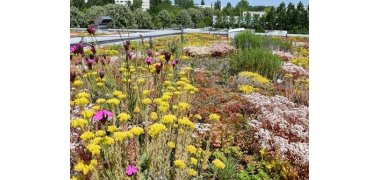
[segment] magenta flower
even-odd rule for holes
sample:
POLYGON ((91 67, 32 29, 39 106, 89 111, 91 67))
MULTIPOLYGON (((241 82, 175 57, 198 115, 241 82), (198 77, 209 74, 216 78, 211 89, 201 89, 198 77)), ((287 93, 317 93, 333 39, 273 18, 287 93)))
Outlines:
POLYGON ((164 53, 165 59, 167 62, 170 60, 171 56, 172 55, 168 52, 166 52, 164 53))
POLYGON ((162 62, 159 64, 157 64, 155 65, 156 73, 159 74, 163 66, 162 62))
POLYGON ((171 62, 171 64, 173 67, 173 68, 178 64, 179 60, 177 58, 175 59, 171 62))
POLYGON ((90 34, 95 34, 96 31, 96 27, 93 25, 89 25, 87 28, 87 32, 90 34))
POLYGON ((95 56, 96 52, 96 49, 94 44, 89 45, 91 46, 91 51, 95 56))
POLYGON ((76 45, 72 46, 70 48, 70 53, 73 53, 76 49, 76 45))
POLYGON ((152 57, 153 53, 151 49, 148 49, 147 51, 147 55, 150 57, 152 57))
POLYGON ((112 112, 105 110, 100 110, 98 111, 97 111, 93 117, 93 120, 98 121, 105 122, 107 119, 112 117, 113 116, 112 112))
POLYGON ((148 57, 150 58, 146 58, 145 61, 146 62, 148 66, 152 63, 152 58, 148 57))
POLYGON ((84 46, 82 42, 78 42, 80 43, 76 44, 69 49, 74 51, 71 53, 78 54, 82 54, 83 56, 84 52, 83 48, 84 46))
POLYGON ((92 70, 92 65, 95 61, 95 59, 92 59, 94 58, 93 55, 91 59, 91 56, 90 58, 86 58, 86 62, 89 69, 92 70))
POLYGON ((128 165, 126 169, 126 174, 127 176, 131 176, 135 174, 136 172, 137 174, 137 168, 136 167, 132 165, 128 165))

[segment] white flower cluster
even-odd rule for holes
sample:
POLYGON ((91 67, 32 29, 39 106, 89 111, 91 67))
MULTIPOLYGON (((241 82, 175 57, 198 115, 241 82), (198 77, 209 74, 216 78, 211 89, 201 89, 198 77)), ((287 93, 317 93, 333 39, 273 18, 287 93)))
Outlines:
POLYGON ((291 63, 287 62, 286 61, 282 67, 282 69, 285 73, 292 74, 293 76, 300 77, 307 77, 308 75, 308 73, 303 67, 295 65, 291 63))
POLYGON ((258 143, 259 149, 264 148, 268 150, 278 150, 282 156, 296 161, 300 164, 308 164, 308 146, 309 137, 308 130, 309 132, 308 107, 302 105, 300 106, 290 101, 285 97, 277 95, 272 97, 268 97, 257 93, 253 93, 248 95, 242 95, 250 104, 257 116, 257 120, 253 119, 248 123, 253 129, 255 138, 258 143))

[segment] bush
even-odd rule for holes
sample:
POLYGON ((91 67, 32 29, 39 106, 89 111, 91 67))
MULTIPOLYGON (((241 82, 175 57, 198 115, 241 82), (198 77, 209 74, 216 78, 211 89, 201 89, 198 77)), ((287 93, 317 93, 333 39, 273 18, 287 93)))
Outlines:
POLYGON ((267 48, 272 50, 277 49, 275 50, 289 51, 292 45, 290 41, 284 40, 279 38, 275 38, 256 35, 247 29, 246 31, 239 33, 234 37, 234 41, 235 47, 239 49, 256 48, 267 48))
POLYGON ((277 77, 281 70, 282 62, 278 56, 274 55, 269 51, 265 49, 257 48, 259 49, 246 49, 234 54, 230 57, 231 73, 236 74, 239 72, 244 71, 251 71, 256 72, 262 75, 274 80, 277 77))

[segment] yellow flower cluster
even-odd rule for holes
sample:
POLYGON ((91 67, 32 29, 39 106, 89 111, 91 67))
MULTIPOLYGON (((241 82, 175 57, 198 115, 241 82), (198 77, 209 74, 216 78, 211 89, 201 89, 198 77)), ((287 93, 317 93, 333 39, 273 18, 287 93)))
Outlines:
POLYGON ((142 98, 142 103, 146 105, 153 103, 151 102, 153 101, 149 98, 144 98, 143 100, 142 98))
POLYGON ((92 110, 85 110, 81 112, 81 113, 83 117, 83 118, 87 119, 88 118, 92 118, 94 114, 94 111, 92 110))
POLYGON ((114 132, 118 131, 118 128, 116 126, 112 125, 110 126, 108 126, 107 131, 110 132, 114 132))
POLYGON ((193 170, 195 169, 189 168, 191 169, 188 169, 187 173, 190 177, 191 176, 195 177, 197 175, 197 171, 193 170))
POLYGON ((113 135, 114 135, 114 139, 117 141, 122 141, 128 138, 132 138, 133 137, 133 133, 129 131, 122 131, 118 132, 114 132, 113 135))
POLYGON ((218 169, 224 169, 225 168, 225 164, 221 161, 218 159, 216 159, 212 161, 212 164, 218 169))
POLYGON ((270 81, 266 78, 257 73, 245 71, 242 72, 241 73, 240 71, 239 76, 244 77, 249 77, 253 80, 251 81, 257 82, 261 84, 265 85, 269 84, 270 81))
POLYGON ((86 146, 86 148, 91 152, 93 156, 96 155, 100 154, 100 149, 102 148, 98 145, 96 144, 92 144, 92 143, 86 146))
POLYGON ((89 123, 88 122, 88 121, 84 119, 80 118, 72 120, 71 121, 71 125, 73 128, 77 128, 78 127, 82 128, 89 123))
POLYGON ((85 92, 81 92, 77 94, 76 97, 79 98, 89 98, 90 96, 91 95, 85 92))
POLYGON ((100 110, 101 107, 97 105, 96 105, 92 107, 92 110, 96 111, 100 110))
POLYGON ((106 103, 117 106, 118 105, 120 104, 120 100, 116 99, 117 98, 113 98, 106 101, 108 102, 106 103))
POLYGON ((242 87, 241 85, 239 89, 241 89, 239 90, 246 94, 250 94, 251 93, 260 90, 257 88, 255 88, 249 85, 242 85, 242 87))
POLYGON ((94 133, 89 131, 85 131, 87 132, 82 133, 80 137, 82 140, 86 141, 95 137, 94 133))
POLYGON ((113 138, 107 136, 103 138, 103 144, 110 145, 114 144, 115 142, 113 138))
POLYGON ((166 115, 162 117, 161 122, 165 124, 170 124, 174 122, 177 118, 175 115, 169 114, 170 115, 166 115))
POLYGON ((134 127, 130 129, 130 133, 131 131, 134 135, 139 136, 139 135, 144 133, 144 132, 143 128, 139 127, 134 127))
POLYGON ((175 148, 175 143, 171 141, 167 143, 167 146, 171 149, 175 148))
POLYGON ((220 116, 214 113, 213 113, 209 115, 209 119, 212 121, 216 122, 220 120, 220 116))
POLYGON ((103 130, 99 130, 95 132, 95 136, 101 137, 105 135, 107 133, 103 130))
POLYGON ((193 122, 188 119, 190 118, 184 117, 182 119, 181 117, 178 121, 178 124, 181 125, 186 126, 184 127, 189 127, 190 129, 194 129, 195 127, 195 123, 193 123, 193 122))
POLYGON ((186 167, 186 164, 181 160, 178 159, 174 161, 174 164, 176 168, 178 168, 182 169, 186 167))
POLYGON ((83 82, 80 80, 75 80, 73 83, 75 87, 79 87, 83 85, 83 82))
POLYGON ((156 123, 154 124, 153 124, 150 126, 149 127, 148 134, 153 137, 156 137, 161 133, 167 130, 166 126, 164 124, 156 123))
POLYGON ((93 161, 92 159, 88 165, 87 165, 83 162, 82 161, 75 165, 74 169, 79 172, 81 172, 85 175, 87 175, 90 171, 94 170, 94 165, 95 167, 98 163, 97 160, 93 159, 93 161))
POLYGON ((180 110, 185 111, 185 110, 189 110, 190 106, 190 104, 184 102, 180 102, 179 104, 178 102, 178 108, 179 106, 180 110))
POLYGON ((197 150, 195 146, 191 145, 188 145, 187 148, 187 152, 191 154, 195 154, 197 150))
POLYGON ((131 119, 131 115, 128 114, 123 112, 124 113, 121 113, 117 116, 120 121, 122 122, 129 121, 127 120, 131 119))
POLYGON ((74 100, 74 102, 77 106, 78 105, 82 107, 90 102, 89 101, 87 98, 83 97, 79 98, 78 98, 74 100))
POLYGON ((150 115, 150 119, 154 121, 156 121, 158 118, 158 114, 155 112, 151 112, 150 115))
POLYGON ((190 162, 192 165, 196 165, 198 161, 196 161, 198 160, 192 157, 190 158, 190 162))
POLYGON ((106 102, 106 100, 102 98, 100 98, 96 100, 97 105, 98 104, 101 104, 105 102, 106 102))

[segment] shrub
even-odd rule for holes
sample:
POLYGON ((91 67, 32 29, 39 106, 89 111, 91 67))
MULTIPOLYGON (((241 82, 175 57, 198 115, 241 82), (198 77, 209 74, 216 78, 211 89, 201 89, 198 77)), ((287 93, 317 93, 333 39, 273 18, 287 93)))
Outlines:
POLYGON ((255 48, 267 48, 272 50, 276 50, 289 51, 292 45, 291 41, 285 40, 280 38, 272 37, 268 37, 256 35, 247 29, 246 31, 239 33, 234 37, 234 41, 236 48, 240 49, 255 48))
POLYGON ((278 75, 280 72, 282 64, 282 62, 278 56, 274 55, 269 51, 264 49, 247 49, 245 50, 244 50, 234 54, 230 57, 231 73, 236 74, 239 72, 244 71, 251 71, 256 72, 267 77, 271 79, 275 79, 278 75))

